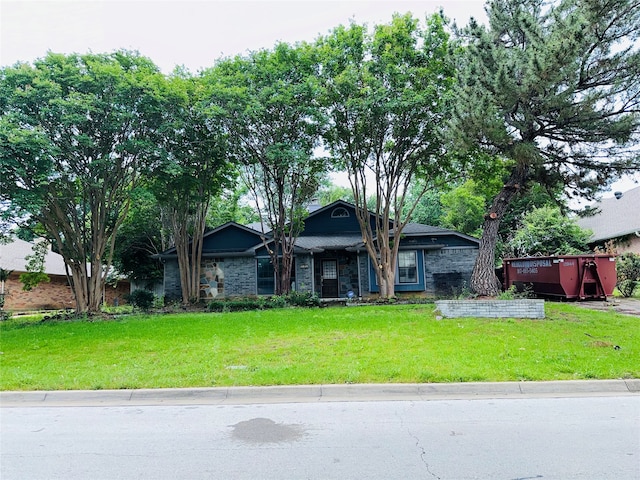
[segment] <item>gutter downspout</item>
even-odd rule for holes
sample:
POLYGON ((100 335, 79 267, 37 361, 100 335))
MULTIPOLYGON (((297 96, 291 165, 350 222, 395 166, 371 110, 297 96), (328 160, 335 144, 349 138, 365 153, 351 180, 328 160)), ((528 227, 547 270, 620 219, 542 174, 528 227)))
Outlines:
POLYGON ((358 295, 361 300, 362 298, 362 289, 361 276, 360 253, 360 249, 356 249, 357 255, 357 260, 358 280, 358 295))
POLYGON ((315 285, 315 268, 314 253, 312 249, 311 252, 311 280, 311 284, 312 294, 316 294, 315 285))

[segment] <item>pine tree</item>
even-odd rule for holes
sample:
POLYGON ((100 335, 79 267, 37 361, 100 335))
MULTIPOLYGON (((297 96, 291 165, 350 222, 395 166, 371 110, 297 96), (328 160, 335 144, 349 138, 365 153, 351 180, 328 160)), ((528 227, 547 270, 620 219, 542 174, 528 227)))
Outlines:
POLYGON ((492 203, 485 217, 479 255, 472 276, 471 287, 480 295, 495 295, 500 287, 494 274, 494 254, 500 223, 515 197, 537 183, 544 186, 564 185, 567 196, 591 197, 621 175, 640 170, 640 156, 637 149, 640 123, 640 54, 637 41, 640 31, 640 2, 632 0, 493 0, 487 6, 489 25, 485 27, 473 21, 460 33, 465 45, 459 60, 459 82, 457 100, 452 117, 452 134, 464 149, 480 150, 509 159, 512 165, 503 187, 492 203))

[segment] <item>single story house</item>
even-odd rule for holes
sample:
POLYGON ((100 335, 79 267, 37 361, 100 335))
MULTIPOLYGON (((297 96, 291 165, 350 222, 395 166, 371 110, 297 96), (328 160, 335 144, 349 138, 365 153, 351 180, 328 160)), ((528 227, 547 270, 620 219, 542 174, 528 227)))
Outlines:
POLYGON ((611 243, 618 253, 632 252, 640 255, 640 186, 625 192, 615 192, 614 197, 602 199, 590 208, 597 212, 592 215, 578 218, 577 223, 582 229, 590 229, 593 233, 588 244, 593 248, 598 247, 604 247, 606 243, 611 243))
MULTIPOLYGON (((22 289, 23 285, 19 275, 26 272, 27 257, 33 254, 33 244, 19 239, 15 239, 7 244, 0 243, 0 268, 12 272, 4 285, 4 311, 19 311, 72 309, 76 307, 75 298, 67 274, 63 257, 50 249, 45 255, 44 272, 49 278, 49 282, 43 282, 28 292, 22 289)), ((105 301, 110 304, 124 301, 123 297, 130 292, 129 281, 119 281, 117 286, 105 286, 105 301)))
MULTIPOLYGON (((309 213, 304 222, 304 230, 295 241, 294 262, 291 281, 294 291, 314 293, 325 299, 365 297, 377 294, 379 290, 372 264, 365 248, 353 205, 341 200, 309 213)), ((406 226, 401 235, 396 275, 395 292, 434 296, 460 293, 468 284, 478 250, 479 240, 454 231, 415 223, 406 226)), ((204 235, 200 294, 201 299, 241 296, 272 295, 275 290, 274 270, 259 230, 230 222, 208 232, 204 235)), ((164 262, 164 292, 166 300, 182 298, 176 250, 172 248, 157 256, 164 262)))

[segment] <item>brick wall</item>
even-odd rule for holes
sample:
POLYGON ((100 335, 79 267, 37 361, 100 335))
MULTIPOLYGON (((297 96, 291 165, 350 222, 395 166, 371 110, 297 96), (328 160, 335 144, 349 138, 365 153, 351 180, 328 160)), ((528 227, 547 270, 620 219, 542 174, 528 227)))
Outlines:
POLYGON ((469 287, 470 278, 476 259, 479 250, 475 248, 458 248, 452 247, 437 250, 425 251, 424 263, 425 275, 425 289, 428 295, 456 295, 461 293, 464 289, 469 287))
MULTIPOLYGON (((5 285, 5 301, 4 310, 13 311, 47 310, 52 309, 74 309, 76 305, 74 296, 71 288, 68 284, 66 277, 54 275, 50 275, 50 281, 41 283, 30 291, 24 291, 19 280, 19 273, 13 273, 5 285)), ((119 305, 126 303, 124 296, 129 293, 129 282, 118 282, 117 288, 106 286, 105 291, 106 303, 113 306, 116 299, 119 305)))
POLYGON ((225 258, 225 288, 224 297, 243 296, 251 296, 256 295, 256 261, 255 257, 233 257, 229 258, 225 258))
POLYGON ((545 318, 544 305, 544 300, 530 299, 523 299, 519 300, 446 300, 436 301, 436 305, 444 317, 451 318, 469 317, 488 318, 545 318))

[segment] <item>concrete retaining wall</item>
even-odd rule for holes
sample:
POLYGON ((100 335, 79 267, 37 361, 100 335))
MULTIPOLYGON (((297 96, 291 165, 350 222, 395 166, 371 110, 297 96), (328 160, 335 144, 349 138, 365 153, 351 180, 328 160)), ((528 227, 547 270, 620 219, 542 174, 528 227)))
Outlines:
POLYGON ((491 318, 534 318, 538 319, 545 318, 544 305, 544 300, 532 299, 522 299, 518 300, 444 300, 436 301, 436 306, 443 316, 450 318, 468 317, 491 318))

